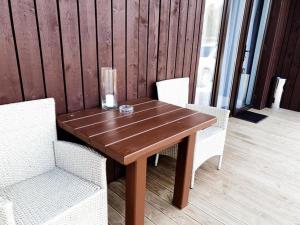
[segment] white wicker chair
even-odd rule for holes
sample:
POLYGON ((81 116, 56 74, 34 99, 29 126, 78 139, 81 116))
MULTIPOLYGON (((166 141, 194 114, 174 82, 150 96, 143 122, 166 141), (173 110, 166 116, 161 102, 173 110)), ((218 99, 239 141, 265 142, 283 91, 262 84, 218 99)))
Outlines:
MULTIPOLYGON (((192 104, 188 104, 189 82, 189 78, 179 78, 175 79, 161 81, 156 83, 158 92, 158 96, 159 100, 165 102, 179 106, 184 107, 201 112, 207 114, 214 115, 217 119, 217 123, 210 127, 201 131, 197 132, 196 136, 195 151, 194 155, 192 175, 191 184, 192 189, 194 185, 195 172, 205 161, 214 156, 219 156, 219 160, 218 169, 220 169, 222 163, 225 140, 228 121, 229 115, 229 110, 221 109, 214 107, 204 106, 200 106, 192 104)), ((165 150, 160 153, 162 155, 166 155, 176 159, 177 155, 178 145, 172 147, 165 150)), ((159 156, 159 154, 156 154, 155 164, 157 167, 159 156)))
POLYGON ((107 215, 107 194, 106 171, 106 159, 88 148, 75 144, 57 140, 56 131, 55 104, 53 98, 5 105, 0 106, 0 225, 35 225, 39 224, 52 225, 104 225, 108 224, 107 215))

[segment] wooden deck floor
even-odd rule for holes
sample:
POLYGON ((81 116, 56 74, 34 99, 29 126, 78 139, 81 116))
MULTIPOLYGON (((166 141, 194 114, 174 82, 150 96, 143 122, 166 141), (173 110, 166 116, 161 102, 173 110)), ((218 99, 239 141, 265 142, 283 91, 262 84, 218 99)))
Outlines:
MULTIPOLYGON (((161 157, 157 168, 148 166, 145 220, 145 224, 165 224, 169 225, 182 224, 190 225, 199 224, 207 225, 212 224, 241 224, 285 225, 300 224, 300 113, 284 110, 274 111, 266 109, 259 112, 270 116, 258 124, 253 124, 233 118, 230 119, 222 170, 216 171, 217 159, 213 158, 208 161, 197 171, 195 184, 195 188, 190 192, 189 205, 184 210, 179 210, 171 205, 174 179, 175 160, 167 157, 161 157)), ((108 193, 109 209, 109 224, 114 225, 124 224, 125 205, 124 198, 125 191, 124 180, 122 179, 110 184, 108 193)))

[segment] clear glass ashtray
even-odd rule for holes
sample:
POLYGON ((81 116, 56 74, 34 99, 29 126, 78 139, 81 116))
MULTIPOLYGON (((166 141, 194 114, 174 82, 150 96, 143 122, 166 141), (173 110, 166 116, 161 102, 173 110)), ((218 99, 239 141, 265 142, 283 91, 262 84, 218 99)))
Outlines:
POLYGON ((132 113, 134 112, 133 106, 129 105, 122 105, 120 106, 119 107, 119 112, 122 113, 129 113, 127 114, 132 113))

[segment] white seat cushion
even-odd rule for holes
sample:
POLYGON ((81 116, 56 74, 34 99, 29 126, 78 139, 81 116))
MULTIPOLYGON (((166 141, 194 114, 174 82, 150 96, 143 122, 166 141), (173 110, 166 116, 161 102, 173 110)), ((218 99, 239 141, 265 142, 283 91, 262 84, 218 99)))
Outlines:
POLYGON ((224 131, 225 130, 221 128, 216 126, 213 126, 209 127, 203 130, 197 132, 197 141, 200 141, 201 142, 214 137, 214 136, 222 134, 224 131))
MULTIPOLYGON (((57 222, 62 220, 57 220, 58 217, 70 208, 79 204, 86 199, 96 194, 100 191, 102 191, 101 188, 92 183, 84 180, 56 167, 55 168, 43 174, 18 183, 4 188, 5 189, 0 190, 0 194, 13 202, 14 206, 14 212, 17 224, 29 225, 43 224, 56 217, 56 222, 49 224, 62 224, 57 222)), ((74 219, 70 219, 71 215, 69 210, 67 214, 68 218, 64 218, 63 221, 74 221, 74 219)))

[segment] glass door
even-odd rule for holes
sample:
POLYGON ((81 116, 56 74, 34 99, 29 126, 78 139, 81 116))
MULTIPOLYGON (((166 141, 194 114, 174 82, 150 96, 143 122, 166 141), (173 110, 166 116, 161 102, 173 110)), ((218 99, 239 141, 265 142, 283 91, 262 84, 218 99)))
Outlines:
POLYGON ((239 76, 239 80, 238 93, 235 103, 235 112, 238 112, 251 106, 253 92, 255 84, 257 70, 264 34, 269 10, 270 0, 254 0, 250 19, 245 48, 243 61, 241 67, 241 72, 239 76))
POLYGON ((229 7, 229 17, 228 21, 226 38, 224 47, 224 51, 222 61, 220 72, 219 85, 217 92, 217 102, 216 106, 219 108, 229 109, 230 101, 232 90, 232 86, 234 78, 235 67, 236 65, 241 33, 246 4, 246 0, 238 0, 240 1, 231 0, 229 7))
POLYGON ((197 74, 197 82, 196 89, 195 104, 202 105, 210 105, 213 88, 214 77, 216 64, 217 54, 219 44, 219 40, 221 24, 223 14, 224 2, 227 0, 206 0, 205 5, 204 18, 200 52, 200 56, 197 74))
POLYGON ((255 86, 256 74, 262 45, 268 17, 271 0, 206 0, 204 16, 203 33, 201 41, 200 58, 199 63, 196 89, 195 104, 202 105, 212 105, 221 108, 230 109, 234 114, 240 110, 251 106, 253 91, 255 86))

